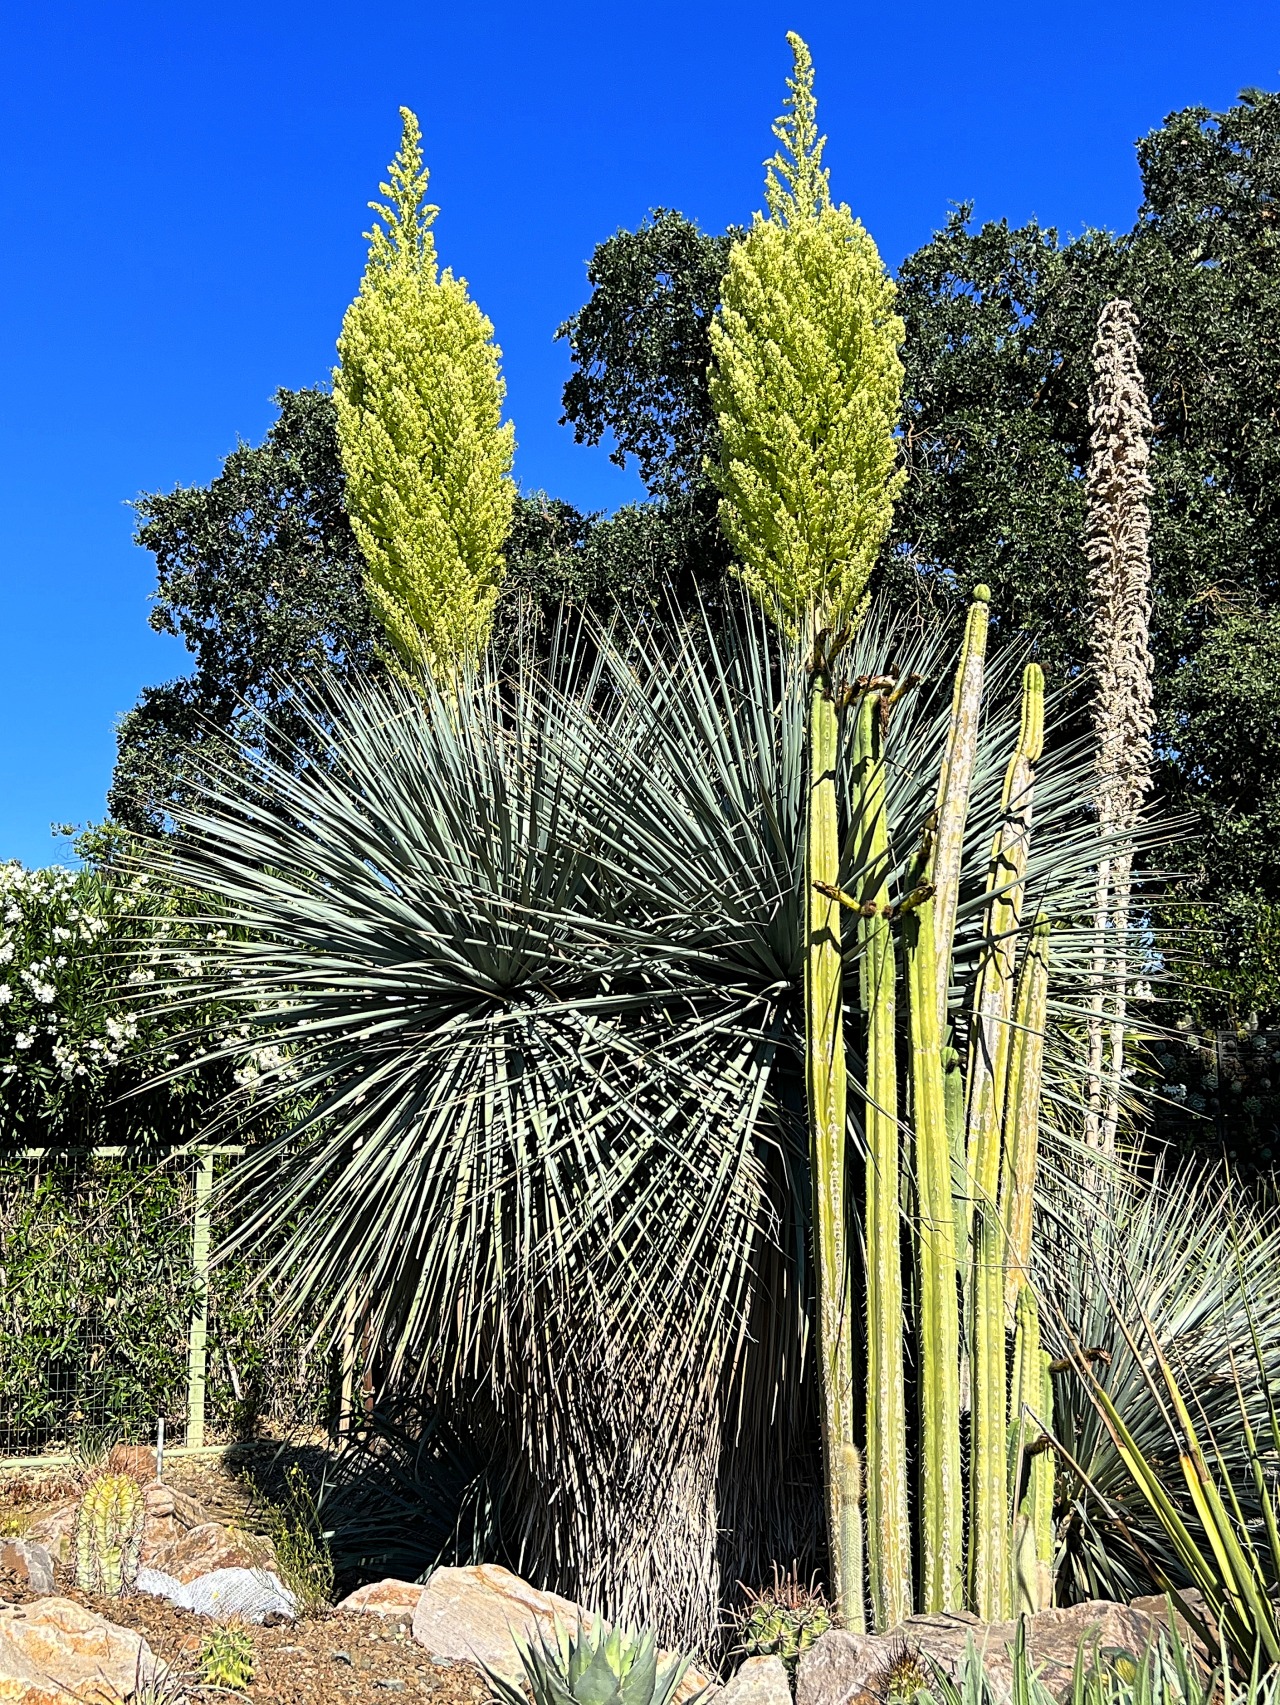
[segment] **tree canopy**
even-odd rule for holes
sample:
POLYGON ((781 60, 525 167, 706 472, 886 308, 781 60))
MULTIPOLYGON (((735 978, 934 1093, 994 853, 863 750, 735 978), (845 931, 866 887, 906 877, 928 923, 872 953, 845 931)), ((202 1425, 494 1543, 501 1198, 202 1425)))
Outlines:
POLYGON ((375 622, 362 586, 364 564, 345 511, 343 471, 337 454, 332 398, 317 390, 280 391, 275 398, 280 413, 260 446, 237 446, 210 484, 145 495, 137 502, 137 542, 156 557, 157 587, 149 620, 153 629, 182 639, 195 660, 191 674, 146 690, 119 725, 117 762, 108 803, 112 818, 135 833, 160 829, 174 801, 185 796, 193 770, 213 752, 256 743, 258 718, 266 712, 308 751, 311 738, 303 719, 290 716, 289 704, 296 687, 324 667, 344 678, 377 670, 375 622))

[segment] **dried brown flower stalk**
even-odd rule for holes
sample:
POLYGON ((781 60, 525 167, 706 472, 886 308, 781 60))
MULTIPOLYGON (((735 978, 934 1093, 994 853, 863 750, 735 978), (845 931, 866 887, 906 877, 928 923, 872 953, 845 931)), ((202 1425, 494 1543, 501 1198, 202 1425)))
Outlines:
POLYGON ((1097 877, 1091 1005, 1088 1031, 1089 1086, 1088 1141, 1108 1154, 1114 1154, 1124 1060, 1128 986, 1132 848, 1128 841, 1151 785, 1153 724, 1152 661, 1148 640, 1151 601, 1149 475, 1151 416, 1138 359, 1137 317, 1131 303, 1117 298, 1103 307, 1092 353, 1086 552, 1091 600, 1091 657, 1095 688, 1093 718, 1097 745, 1095 805, 1104 846, 1097 877))

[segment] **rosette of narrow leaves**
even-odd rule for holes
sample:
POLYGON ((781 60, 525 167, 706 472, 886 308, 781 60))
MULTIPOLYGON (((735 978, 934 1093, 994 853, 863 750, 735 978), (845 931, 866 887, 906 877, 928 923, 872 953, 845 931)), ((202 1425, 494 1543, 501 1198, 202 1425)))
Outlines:
POLYGON ((1113 1179, 1096 1211, 1082 1218, 1071 1179, 1051 1184, 1038 1214, 1032 1267, 1041 1303, 1041 1332, 1055 1358, 1054 1431, 1059 1441, 1056 1574, 1059 1602, 1091 1598, 1125 1599, 1150 1589, 1153 1567, 1177 1586, 1191 1585, 1191 1575, 1133 1476, 1137 1457, 1158 1466, 1174 1510, 1193 1528, 1198 1518, 1171 1445, 1169 1397, 1151 1377, 1149 1333, 1173 1368, 1211 1450, 1213 1467, 1236 1490, 1244 1529, 1265 1545, 1266 1507, 1254 1484, 1244 1420, 1258 1439, 1269 1439, 1270 1415, 1265 1387, 1258 1381, 1245 1381, 1242 1408, 1234 1374, 1253 1365, 1255 1326, 1263 1361, 1273 1368, 1280 1353, 1280 1226, 1274 1213, 1243 1202, 1217 1169, 1189 1167, 1157 1175, 1149 1186, 1113 1179), (1129 1461, 1074 1366, 1081 1353, 1123 1420, 1137 1455, 1129 1461))

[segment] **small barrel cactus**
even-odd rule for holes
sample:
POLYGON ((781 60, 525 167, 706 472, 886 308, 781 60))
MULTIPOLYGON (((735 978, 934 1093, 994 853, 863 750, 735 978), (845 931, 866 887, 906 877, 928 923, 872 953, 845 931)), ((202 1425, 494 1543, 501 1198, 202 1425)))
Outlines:
POLYGON ((118 1597, 132 1586, 138 1567, 146 1500, 138 1481, 125 1473, 104 1473, 91 1480, 82 1497, 76 1526, 76 1581, 82 1591, 118 1597))
MULTIPOLYGON (((591 1630, 580 1625, 573 1637, 567 1639, 558 1633, 520 1650, 525 1683, 534 1705, 669 1705, 688 1667, 688 1660, 675 1655, 659 1662, 655 1638, 651 1631, 635 1637, 599 1622, 591 1630)), ((525 1691, 485 1667, 497 1705, 529 1705, 525 1691)))
POLYGON ((807 1584, 792 1575, 781 1576, 775 1565, 773 1584, 759 1591, 748 1590, 746 1603, 736 1620, 737 1648, 745 1656, 774 1655, 782 1659, 790 1674, 794 1675, 799 1658, 819 1636, 834 1625, 832 1606, 814 1583, 807 1584))
POLYGON ((888 1705, 914 1705, 920 1694, 931 1694, 933 1682, 927 1662, 918 1648, 902 1642, 891 1651, 884 1669, 873 1680, 871 1690, 888 1705))

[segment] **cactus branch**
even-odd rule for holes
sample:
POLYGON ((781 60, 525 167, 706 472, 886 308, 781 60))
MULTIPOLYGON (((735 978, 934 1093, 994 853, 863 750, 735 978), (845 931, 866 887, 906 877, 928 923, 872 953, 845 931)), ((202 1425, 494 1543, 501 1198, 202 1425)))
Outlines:
POLYGON ((959 1337, 959 1279, 952 1180, 952 1154, 948 1129, 942 1051, 939 1041, 936 997, 935 899, 908 913, 904 926, 909 1008, 917 1202, 916 1244, 919 1309, 920 1499, 924 1610, 928 1612, 963 1609, 963 1496, 960 1431, 959 1337))
POLYGON ((973 772, 976 761, 989 621, 989 589, 981 584, 973 589, 953 692, 952 717, 939 780, 936 815, 936 842, 933 860, 933 879, 937 893, 934 927, 937 955, 936 975, 937 1027, 940 1039, 947 1035, 947 1006, 964 837, 973 772))
POLYGON ((1010 1034, 1014 963, 1030 832, 1035 765, 1043 749, 1043 676, 1038 664, 1029 664, 1024 672, 1022 718, 1018 742, 1005 775, 1001 822, 994 836, 988 872, 984 954, 979 970, 971 1039, 967 1118, 969 1191, 972 1220, 971 1322, 970 1589, 972 1608, 986 1620, 1006 1616, 1011 1595, 1007 1451, 1007 1364, 1004 1298, 1006 1239, 999 1208, 1002 1118, 1010 1034))
POLYGON ((1005 1304, 1011 1325, 1022 1287, 1027 1283, 1030 1266, 1049 979, 1049 926, 1046 917, 1038 916, 1019 970, 1007 1086, 1000 1203, 1008 1240, 1005 1304))
POLYGON ((889 852, 884 754, 885 721, 879 696, 867 693, 857 707, 853 773, 857 836, 855 867, 863 873, 858 931, 862 1003, 866 1026, 865 1140, 867 1149, 865 1215, 867 1346, 866 1502, 870 1542, 870 1597, 878 1631, 898 1625, 912 1610, 910 1532, 908 1520, 901 1252, 900 1156, 896 1054, 896 961, 888 887, 889 852))

